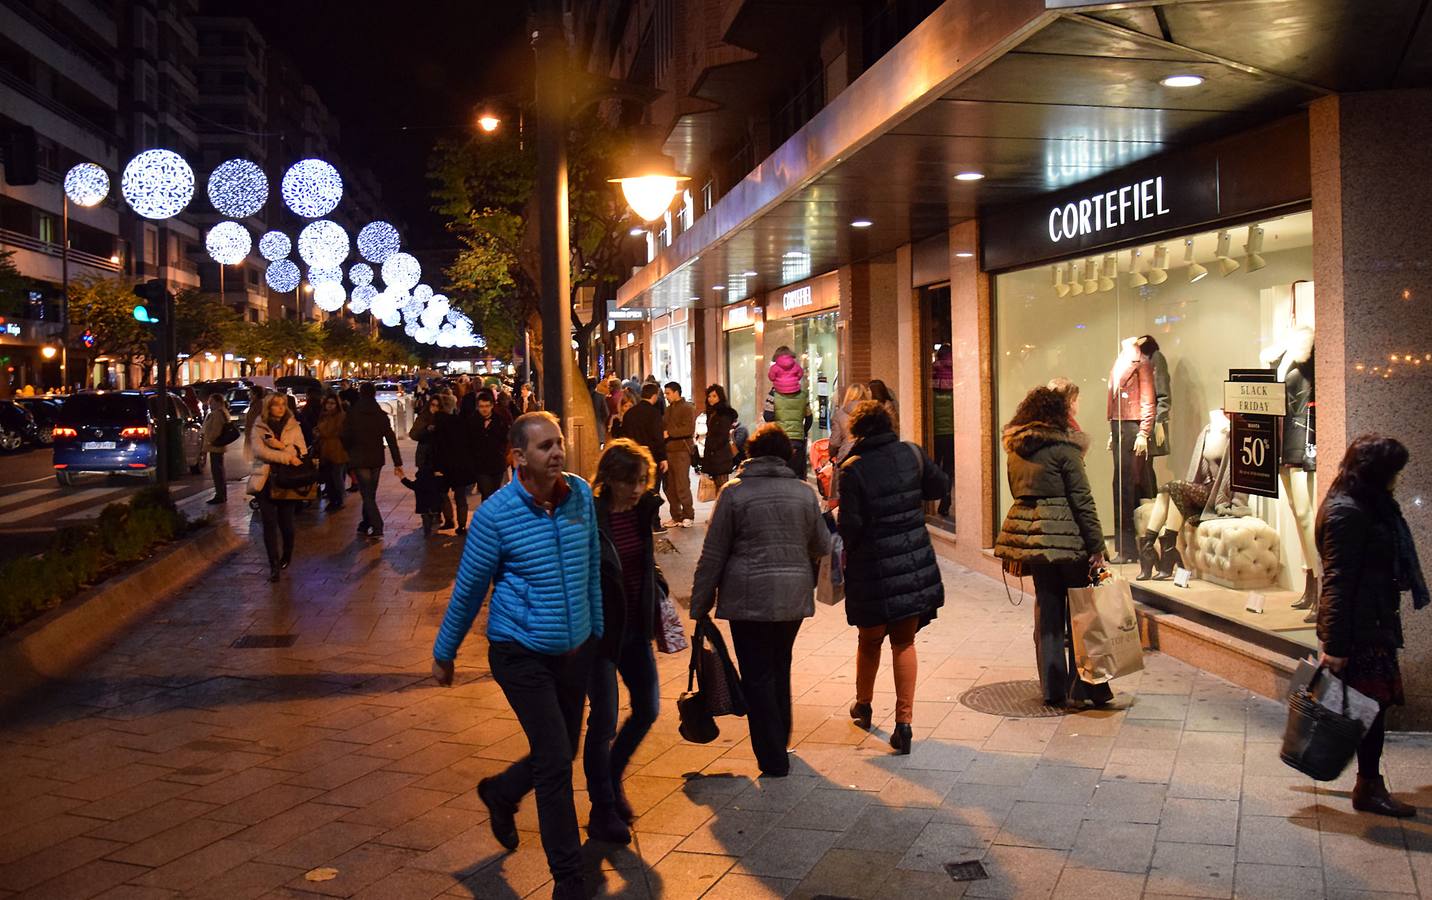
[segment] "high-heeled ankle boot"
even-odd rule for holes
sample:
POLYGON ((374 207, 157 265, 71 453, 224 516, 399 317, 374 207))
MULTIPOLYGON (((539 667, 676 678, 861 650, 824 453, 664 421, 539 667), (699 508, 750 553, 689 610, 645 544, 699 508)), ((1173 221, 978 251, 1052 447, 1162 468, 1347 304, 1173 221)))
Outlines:
POLYGON ((1315 608, 1319 591, 1319 584, 1318 579, 1311 569, 1305 568, 1305 589, 1301 597, 1291 605, 1293 609, 1310 609, 1315 608))
POLYGON ((1140 572, 1136 577, 1136 581, 1148 581, 1152 576, 1153 570, 1158 558, 1155 549, 1155 543, 1158 535, 1151 531, 1147 531, 1136 539, 1139 555, 1140 572))
POLYGON ((1357 811, 1368 812, 1392 817, 1405 818, 1415 816, 1417 811, 1415 807, 1397 800, 1387 790, 1384 780, 1381 776, 1369 777, 1358 775, 1352 794, 1352 805, 1357 811))
POLYGON ((1158 536, 1157 543, 1158 560, 1156 573, 1152 576, 1154 580, 1167 580, 1172 579, 1176 568, 1182 565, 1181 556, 1176 546, 1177 538, 1177 533, 1172 531, 1164 531, 1158 536))
POLYGON ((851 718, 856 726, 864 730, 870 730, 872 723, 873 712, 871 703, 862 703, 857 701, 852 704, 849 711, 851 718))
POLYGON ((907 755, 911 752, 912 738, 912 731, 910 723, 896 724, 890 738, 890 744, 895 751, 897 755, 907 755))

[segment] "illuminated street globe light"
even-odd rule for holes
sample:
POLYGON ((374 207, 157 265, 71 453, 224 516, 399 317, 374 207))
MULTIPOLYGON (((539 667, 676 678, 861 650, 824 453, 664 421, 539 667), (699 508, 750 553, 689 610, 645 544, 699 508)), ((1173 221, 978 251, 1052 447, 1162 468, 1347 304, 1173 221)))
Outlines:
POLYGON ((318 220, 307 225, 300 231, 297 242, 298 254, 310 267, 321 268, 330 268, 339 266, 347 257, 350 251, 350 241, 347 233, 341 226, 330 220, 318 220))
POLYGON ((342 177, 330 163, 319 159, 305 159, 291 166, 282 178, 281 195, 286 206, 299 216, 306 218, 319 218, 333 211, 341 199, 343 191, 342 177))
POLYGON ((336 312, 342 308, 346 299, 346 293, 341 283, 330 283, 315 284, 313 292, 313 300, 316 306, 327 312, 336 312))
POLYGON ((64 181, 64 191, 70 201, 82 207, 94 207, 106 199, 110 190, 110 180, 106 171, 99 165, 85 161, 74 166, 67 172, 64 181))
POLYGON ((252 248, 252 240, 246 228, 238 222, 226 221, 217 224, 208 231, 205 241, 206 249, 211 258, 222 265, 235 265, 245 261, 252 248))
POLYGON ((433 289, 426 284, 419 284, 412 289, 412 296, 425 304, 432 299, 434 295, 433 289))
POLYGON ((209 198, 212 205, 219 213, 237 219, 254 215, 262 209, 267 200, 269 189, 267 177, 258 165, 246 159, 232 159, 219 164, 210 175, 207 188, 209 198))
POLYGON ((194 172, 180 155, 170 150, 154 149, 137 154, 124 168, 121 178, 121 192, 129 206, 142 217, 157 220, 170 218, 183 211, 192 199, 195 187, 194 172))
POLYGON ((636 160, 630 167, 631 174, 607 180, 619 184, 628 204, 638 217, 646 221, 652 221, 661 217, 670 206, 680 184, 690 179, 677 173, 671 159, 659 153, 651 153, 636 160))
POLYGON ((360 314, 368 311, 371 307, 373 300, 378 294, 377 289, 370 284, 355 287, 350 294, 349 307, 353 313, 360 314))
POLYGON ((265 278, 268 285, 273 289, 282 293, 293 291, 297 289, 301 280, 301 273, 296 263, 286 259, 281 259, 271 263, 266 271, 265 278))
POLYGON ((262 235, 259 241, 259 251, 262 257, 272 262, 287 258, 292 251, 292 243, 288 236, 281 231, 273 230, 262 235))
POLYGON ((371 286, 374 279, 374 273, 372 268, 366 263, 359 262, 354 264, 349 268, 348 275, 349 281, 356 287, 371 286))
POLYGON ((377 220, 366 225, 358 232, 357 245, 360 253, 368 262, 381 265, 390 257, 399 251, 401 244, 399 233, 395 227, 385 221, 377 220))
POLYGON ((343 274, 341 267, 310 267, 308 274, 308 281, 315 286, 326 284, 342 284, 343 274))
POLYGON ((400 252, 390 255, 382 265, 381 274, 386 287, 397 289, 405 293, 411 290, 418 284, 421 277, 421 266, 417 259, 409 254, 400 252))

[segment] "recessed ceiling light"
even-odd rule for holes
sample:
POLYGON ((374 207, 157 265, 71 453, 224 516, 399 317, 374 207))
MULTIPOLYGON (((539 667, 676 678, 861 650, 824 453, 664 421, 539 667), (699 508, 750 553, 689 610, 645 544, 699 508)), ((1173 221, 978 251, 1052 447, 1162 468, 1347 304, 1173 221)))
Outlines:
POLYGON ((977 181, 982 179, 985 177, 983 173, 974 171, 967 171, 959 173, 955 176, 955 180, 964 181, 977 181))
POLYGON ((727 290, 724 285, 713 285, 711 289, 718 292, 727 290))
POLYGON ((873 223, 871 220, 866 219, 857 219, 850 222, 851 227, 858 228, 869 228, 873 223))
POLYGON ((634 227, 629 230, 629 235, 634 237, 643 235, 647 232, 644 228, 638 227, 634 227))
POLYGON ((690 298, 690 302, 698 303, 702 300, 699 296, 693 296, 690 298))
POLYGON ((756 277, 759 273, 753 270, 749 270, 742 273, 744 277, 749 277, 747 278, 756 277))
POLYGON ((1194 87, 1203 83, 1204 79, 1202 76, 1190 74, 1180 74, 1168 76, 1162 79, 1160 83, 1165 86, 1175 88, 1194 87))
POLYGON ((970 251, 957 251, 955 254, 956 257, 961 258, 972 258, 974 255, 974 253, 970 251))

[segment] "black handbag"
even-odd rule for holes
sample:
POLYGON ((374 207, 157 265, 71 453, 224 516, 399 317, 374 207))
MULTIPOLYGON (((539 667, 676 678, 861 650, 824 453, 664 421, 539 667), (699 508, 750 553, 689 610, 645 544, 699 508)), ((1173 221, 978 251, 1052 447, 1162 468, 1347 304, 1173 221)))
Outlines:
POLYGON ((692 743, 705 744, 714 741, 719 735, 719 728, 700 691, 694 688, 699 665, 698 661, 701 645, 698 626, 698 634, 693 637, 692 655, 688 673, 688 683, 686 689, 680 696, 677 703, 680 723, 679 732, 682 738, 692 743))
POLYGON ((1348 689, 1342 690, 1342 711, 1323 706, 1316 698, 1314 687, 1318 678, 1326 675, 1326 669, 1320 665, 1308 685, 1290 693, 1288 700, 1288 716, 1279 756, 1284 763, 1317 781, 1332 781, 1338 778, 1353 758, 1365 732, 1365 725, 1349 713, 1348 689))
POLYGON ((317 483, 319 477, 317 465, 311 456, 303 456, 298 464, 291 465, 271 464, 270 477, 275 488, 292 491, 304 491, 317 483))
POLYGON ((241 431, 236 423, 232 420, 227 420, 224 425, 219 436, 213 442, 213 446, 219 447, 226 446, 238 440, 241 435, 241 431))
POLYGON ((696 624, 696 641, 698 649, 698 682, 708 710, 713 716, 734 715, 739 717, 747 715, 747 707, 738 672, 731 658, 721 634, 709 618, 704 618, 696 624))

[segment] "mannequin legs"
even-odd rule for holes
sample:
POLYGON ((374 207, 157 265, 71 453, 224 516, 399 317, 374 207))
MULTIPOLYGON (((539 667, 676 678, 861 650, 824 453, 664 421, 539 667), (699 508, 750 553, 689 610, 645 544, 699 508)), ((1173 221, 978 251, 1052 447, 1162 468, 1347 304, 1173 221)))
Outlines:
POLYGON ((1313 485, 1314 473, 1295 467, 1284 467, 1279 471, 1284 496, 1293 514, 1297 526, 1299 540, 1304 559, 1305 589, 1302 597, 1293 604, 1294 608, 1312 610, 1307 621, 1314 621, 1322 571, 1314 534, 1313 485))
POLYGON ((1184 524, 1185 518, 1167 491, 1161 491, 1156 498, 1143 534, 1138 539, 1140 573, 1135 580, 1166 580, 1172 578, 1174 569, 1181 561, 1176 550, 1177 536, 1184 524))
POLYGON ((1151 467, 1147 456, 1139 456, 1133 450, 1139 431, 1139 421, 1112 420, 1111 425, 1111 447, 1114 457, 1113 483, 1115 540, 1115 563, 1126 562, 1136 557, 1137 549, 1134 521, 1134 512, 1140 500, 1153 495, 1151 480, 1151 467))

